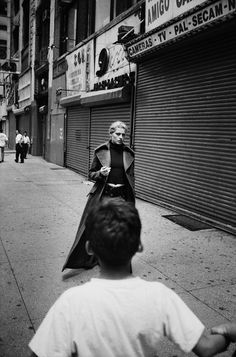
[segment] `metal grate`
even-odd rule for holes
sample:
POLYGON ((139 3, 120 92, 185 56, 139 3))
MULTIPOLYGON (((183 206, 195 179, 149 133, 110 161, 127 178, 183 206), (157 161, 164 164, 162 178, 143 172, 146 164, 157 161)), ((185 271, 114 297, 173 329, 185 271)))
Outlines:
POLYGON ((206 229, 210 229, 213 228, 209 225, 205 223, 192 218, 188 216, 182 215, 163 215, 163 217, 168 219, 173 222, 191 231, 196 231, 206 229))
POLYGON ((58 168, 49 168, 52 170, 66 170, 66 168, 62 167, 58 168))

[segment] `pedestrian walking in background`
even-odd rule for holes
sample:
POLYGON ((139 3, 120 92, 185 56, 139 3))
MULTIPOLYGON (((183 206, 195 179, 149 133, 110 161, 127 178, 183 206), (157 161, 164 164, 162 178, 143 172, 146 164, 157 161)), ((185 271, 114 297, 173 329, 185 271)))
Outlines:
POLYGON ((8 141, 8 139, 5 133, 4 134, 2 129, 0 129, 0 144, 1 158, 0 162, 4 162, 4 155, 5 147, 8 141))
POLYGON ((89 178, 95 182, 95 183, 88 195, 88 200, 83 213, 74 242, 62 270, 69 268, 73 269, 82 268, 89 269, 93 267, 97 264, 96 258, 88 255, 85 249, 85 243, 86 239, 84 235, 85 221, 89 210, 100 201, 103 197, 120 197, 135 204, 134 179, 134 153, 132 149, 124 144, 125 136, 128 129, 125 123, 121 121, 116 121, 111 124, 109 131, 110 140, 104 143, 95 149, 94 156, 89 173, 89 178))
POLYGON ((16 136, 15 140, 16 146, 16 152, 15 163, 16 161, 18 164, 19 159, 19 155, 21 160, 21 161, 19 162, 24 163, 24 156, 22 144, 22 136, 19 130, 16 130, 16 136))
POLYGON ((26 131, 24 131, 22 139, 22 145, 24 157, 24 159, 27 159, 27 155, 29 150, 30 144, 30 140, 29 136, 28 136, 26 131))

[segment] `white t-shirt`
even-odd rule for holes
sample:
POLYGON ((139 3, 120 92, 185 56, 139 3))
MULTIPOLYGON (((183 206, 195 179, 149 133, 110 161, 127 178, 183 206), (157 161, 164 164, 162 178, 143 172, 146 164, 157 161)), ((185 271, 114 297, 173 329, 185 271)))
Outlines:
POLYGON ((8 140, 7 136, 3 133, 0 133, 0 147, 5 147, 6 143, 8 140))
POLYGON ((198 341, 204 329, 203 325, 200 321, 175 292, 158 282, 149 282, 136 277, 119 280, 98 279, 94 278, 86 284, 72 288, 63 293, 51 308, 47 314, 29 345, 32 351, 39 357, 70 357, 76 351, 79 357, 95 357, 154 356, 157 350, 159 340, 165 335, 185 352, 191 351, 198 341))
POLYGON ((22 139, 22 135, 19 133, 18 135, 17 133, 15 140, 16 140, 16 144, 21 143, 22 139))
POLYGON ((30 142, 29 136, 24 136, 23 134, 22 139, 22 140, 24 144, 28 144, 29 146, 30 142))

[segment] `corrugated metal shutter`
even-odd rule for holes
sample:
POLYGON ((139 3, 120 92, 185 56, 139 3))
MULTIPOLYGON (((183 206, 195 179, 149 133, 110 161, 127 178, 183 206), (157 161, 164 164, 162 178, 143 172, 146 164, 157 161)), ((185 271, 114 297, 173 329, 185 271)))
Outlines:
POLYGON ((23 113, 25 114, 20 115, 18 119, 19 120, 18 123, 18 128, 21 132, 23 135, 24 131, 27 131, 28 135, 30 135, 30 117, 29 113, 23 113))
POLYGON ((110 126, 112 122, 119 120, 123 121, 127 125, 129 130, 126 135, 126 139, 125 143, 129 146, 130 140, 129 140, 131 113, 131 107, 130 103, 126 104, 121 104, 103 107, 95 107, 91 108, 91 124, 90 147, 90 165, 93 158, 94 149, 101 144, 109 140, 109 135, 108 131, 110 126))
POLYGON ((154 58, 140 64, 138 76, 136 106, 135 145, 136 192, 138 197, 157 203, 161 201, 174 207, 178 207, 216 222, 228 229, 236 232, 236 41, 235 30, 208 39, 202 37, 200 41, 171 49, 167 52, 158 52, 154 58))
POLYGON ((67 118, 66 133, 66 167, 70 168, 87 177, 88 170, 89 152, 88 148, 89 134, 89 128, 90 112, 89 108, 78 106, 68 108, 67 118))

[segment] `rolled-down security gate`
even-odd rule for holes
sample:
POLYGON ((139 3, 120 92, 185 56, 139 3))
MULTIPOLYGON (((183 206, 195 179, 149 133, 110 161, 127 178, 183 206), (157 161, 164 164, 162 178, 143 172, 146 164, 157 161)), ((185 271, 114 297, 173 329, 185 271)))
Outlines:
POLYGON ((66 167, 72 169, 85 176, 87 176, 89 160, 89 129, 90 113, 90 109, 80 106, 69 107, 67 113, 66 136, 66 152, 65 157, 66 167))
POLYGON ((203 36, 199 37, 198 41, 189 41, 178 46, 158 52, 155 57, 139 64, 136 101, 135 144, 136 159, 135 164, 136 190, 137 196, 154 203, 162 202, 170 206, 189 211, 198 216, 203 217, 236 234, 236 49, 235 20, 228 29, 221 27, 217 33, 207 38, 203 36))

